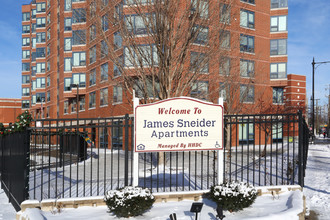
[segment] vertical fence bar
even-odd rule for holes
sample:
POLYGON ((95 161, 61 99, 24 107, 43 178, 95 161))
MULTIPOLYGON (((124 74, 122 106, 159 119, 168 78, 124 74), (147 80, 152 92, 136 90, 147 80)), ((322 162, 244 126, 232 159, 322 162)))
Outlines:
POLYGON ((298 111, 298 115, 299 131, 299 135, 298 152, 298 184, 302 187, 304 186, 303 177, 303 126, 302 115, 301 111, 298 111))
POLYGON ((129 126, 129 116, 127 113, 125 116, 125 186, 128 186, 128 161, 129 163, 128 158, 128 149, 129 135, 128 133, 129 129, 128 124, 129 126))

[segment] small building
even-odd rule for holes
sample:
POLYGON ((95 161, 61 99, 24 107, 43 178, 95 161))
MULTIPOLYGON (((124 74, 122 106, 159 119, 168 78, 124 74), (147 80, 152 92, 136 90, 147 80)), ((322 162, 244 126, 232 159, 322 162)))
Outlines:
POLYGON ((21 114, 22 113, 21 100, 22 99, 16 98, 0 98, 0 124, 1 122, 4 126, 8 126, 10 122, 11 123, 16 121, 17 116, 21 114))

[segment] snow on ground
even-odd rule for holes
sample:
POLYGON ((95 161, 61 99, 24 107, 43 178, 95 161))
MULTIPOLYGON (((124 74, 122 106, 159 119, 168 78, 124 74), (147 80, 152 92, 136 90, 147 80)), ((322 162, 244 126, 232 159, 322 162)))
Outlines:
POLYGON ((12 220, 16 219, 16 212, 12 205, 8 202, 8 199, 5 193, 1 188, 1 181, 0 183, 0 216, 0 220, 12 220))
POLYGON ((330 220, 330 173, 330 139, 328 139, 327 144, 311 144, 309 147, 309 154, 308 156, 306 173, 304 191, 305 197, 306 195, 307 206, 309 210, 315 212, 318 216, 319 220, 330 220))
MULTIPOLYGON (((225 220, 249 219, 266 220, 293 220, 298 219, 297 214, 303 211, 302 196, 302 192, 298 191, 290 191, 292 192, 287 192, 275 197, 268 195, 264 195, 257 198, 255 202, 251 207, 247 208, 242 211, 234 213, 224 212, 225 220)), ((49 220, 59 219, 64 220, 74 219, 85 220, 95 219, 100 220, 105 220, 118 219, 113 214, 109 213, 107 207, 103 206, 104 207, 80 207, 77 209, 64 209, 59 213, 54 214, 50 212, 41 211, 37 209, 28 209, 23 214, 24 216, 28 216, 32 219, 43 219, 43 217, 49 220)), ((143 219, 154 220, 168 220, 171 213, 176 213, 178 220, 195 219, 195 214, 190 212, 190 208, 193 202, 193 201, 184 200, 180 202, 154 203, 152 209, 140 216, 128 218, 131 220, 139 220, 143 219)), ((201 213, 198 215, 199 219, 209 219, 216 220, 216 204, 208 199, 204 199, 199 201, 204 203, 201 213)))

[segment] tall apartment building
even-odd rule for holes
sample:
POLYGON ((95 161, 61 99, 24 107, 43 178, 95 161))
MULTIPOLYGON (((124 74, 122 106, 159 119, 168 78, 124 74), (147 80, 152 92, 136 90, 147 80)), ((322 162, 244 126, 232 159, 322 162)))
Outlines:
MULTIPOLYGON (((32 0, 31 4, 22 6, 22 109, 29 109, 36 117, 63 118, 76 118, 77 93, 79 93, 78 117, 108 117, 132 112, 132 107, 129 103, 132 98, 131 92, 124 86, 119 86, 115 82, 119 81, 123 69, 118 67, 111 59, 106 59, 104 55, 108 55, 107 50, 112 50, 118 46, 116 53, 121 60, 124 69, 133 69, 138 67, 132 65, 132 59, 139 60, 128 53, 131 48, 126 46, 114 21, 121 18, 130 23, 126 29, 138 39, 140 45, 144 45, 144 39, 147 35, 146 18, 137 14, 135 0, 32 0), (100 24, 100 28, 96 25, 95 20, 100 24), (79 89, 70 85, 78 85, 79 89)), ((196 79, 192 88, 187 88, 187 94, 199 98, 196 94, 203 94, 203 98, 215 103, 219 96, 225 97, 225 105, 230 109, 229 98, 242 108, 236 112, 244 113, 261 112, 265 109, 285 108, 286 102, 284 97, 285 89, 288 84, 287 71, 288 4, 286 0, 226 0, 222 1, 192 0, 180 0, 177 7, 183 7, 189 5, 192 14, 201 7, 205 11, 198 16, 217 23, 211 27, 207 27, 197 24, 199 31, 188 55, 183 62, 191 63, 199 59, 195 54, 203 54, 198 52, 216 41, 210 40, 212 30, 216 28, 217 24, 225 24, 221 43, 216 44, 226 52, 226 59, 212 61, 212 57, 207 58, 210 62, 202 69, 203 76, 196 79), (228 75, 236 75, 235 81, 232 77, 227 87, 222 86, 229 81, 228 75), (212 14, 220 15, 212 18, 212 14), (233 91, 239 95, 234 96, 233 91)), ((151 1, 141 0, 142 13, 151 1)), ((146 48, 155 52, 154 46, 146 48)), ((158 64, 160 58, 153 57, 158 64)))

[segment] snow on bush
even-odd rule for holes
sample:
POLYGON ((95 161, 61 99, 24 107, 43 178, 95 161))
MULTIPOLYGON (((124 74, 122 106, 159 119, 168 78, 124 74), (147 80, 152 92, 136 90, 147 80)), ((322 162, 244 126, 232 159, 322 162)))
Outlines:
POLYGON ((142 215, 146 210, 150 209, 153 204, 155 200, 154 197, 149 189, 145 189, 138 187, 127 186, 121 189, 115 190, 107 191, 105 195, 104 201, 105 201, 110 211, 114 213, 118 217, 126 217, 142 215))
POLYGON ((231 211, 236 211, 241 210, 246 207, 249 207, 255 200, 257 196, 257 191, 253 186, 246 183, 240 182, 236 182, 232 181, 234 182, 229 182, 221 184, 217 186, 212 186, 210 192, 211 199, 217 203, 219 205, 223 207, 223 209, 231 211))

